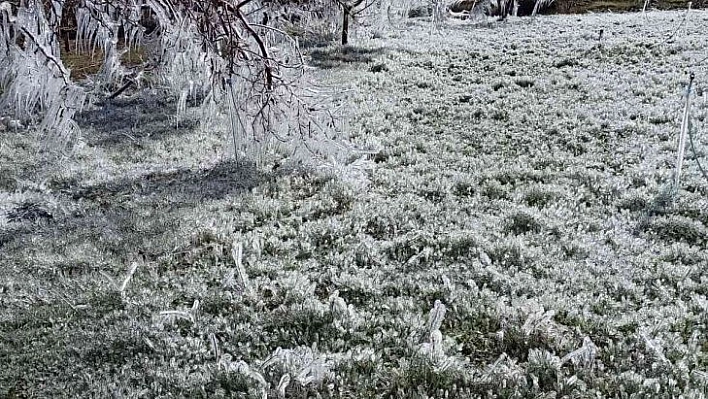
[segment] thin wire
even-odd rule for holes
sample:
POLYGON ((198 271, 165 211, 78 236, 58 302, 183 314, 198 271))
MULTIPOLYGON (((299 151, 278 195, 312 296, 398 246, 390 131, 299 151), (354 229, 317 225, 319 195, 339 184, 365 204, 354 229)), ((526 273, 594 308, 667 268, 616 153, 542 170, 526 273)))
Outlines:
POLYGON ((654 45, 656 46, 660 46, 672 39, 685 24, 686 24, 689 13, 691 10, 692 2, 688 2, 688 6, 683 18, 680 22, 676 28, 673 33, 657 44, 654 45))
POLYGON ((708 180, 708 175, 702 166, 698 157, 698 156, 694 143, 692 129, 690 128, 689 127, 688 132, 689 140, 694 157, 695 160, 701 173, 706 180, 708 180))

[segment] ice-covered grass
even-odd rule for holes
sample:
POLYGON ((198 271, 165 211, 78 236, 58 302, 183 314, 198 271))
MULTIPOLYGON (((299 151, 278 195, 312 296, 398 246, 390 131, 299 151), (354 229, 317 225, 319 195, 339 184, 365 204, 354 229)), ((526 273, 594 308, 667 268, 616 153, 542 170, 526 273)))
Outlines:
MULTIPOLYGON (((360 165, 366 178, 350 173, 343 179, 283 166, 267 171, 228 161, 224 133, 205 131, 183 121, 176 130, 168 116, 173 105, 130 99, 79 117, 85 137, 61 168, 38 163, 32 133, 3 132, 0 155, 0 397, 269 397, 502 397, 702 397, 708 388, 708 251, 708 183, 700 174, 688 149, 678 195, 669 201, 662 194, 672 181, 688 66, 706 57, 706 13, 693 10, 681 30, 669 40, 683 13, 514 18, 505 23, 450 23, 436 32, 414 21, 407 29, 369 40, 359 31, 357 47, 316 52, 319 80, 340 87, 351 117, 347 125, 354 143, 381 151, 360 165)), ((696 76, 692 113, 698 154, 706 160, 706 62, 691 68, 696 76)))

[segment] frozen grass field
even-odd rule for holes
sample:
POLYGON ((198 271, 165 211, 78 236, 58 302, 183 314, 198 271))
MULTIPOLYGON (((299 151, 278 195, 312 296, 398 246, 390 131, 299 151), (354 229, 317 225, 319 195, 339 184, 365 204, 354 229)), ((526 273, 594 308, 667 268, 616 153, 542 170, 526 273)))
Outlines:
POLYGON ((143 96, 120 99, 100 110, 88 110, 78 118, 84 134, 72 157, 58 164, 40 161, 35 133, 4 131, 0 145, 0 398, 116 397, 355 398, 704 398, 708 392, 708 189, 689 148, 680 190, 673 202, 663 194, 672 179, 689 67, 697 75, 692 100, 692 123, 699 160, 708 165, 708 12, 692 10, 683 25, 684 12, 515 18, 503 23, 451 21, 437 32, 421 21, 376 36, 360 30, 352 47, 311 50, 312 75, 341 91, 352 142, 381 151, 359 162, 359 173, 324 174, 318 171, 258 168, 244 162, 230 162, 224 132, 201 129, 194 120, 173 124, 174 104, 143 96))

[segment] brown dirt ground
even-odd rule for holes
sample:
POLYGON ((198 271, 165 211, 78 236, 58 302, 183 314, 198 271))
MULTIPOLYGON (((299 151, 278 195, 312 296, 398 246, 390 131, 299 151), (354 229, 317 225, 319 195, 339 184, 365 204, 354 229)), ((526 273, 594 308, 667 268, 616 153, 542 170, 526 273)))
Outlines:
MULTIPOLYGON (((67 52, 62 49, 61 56, 63 63, 70 69, 72 79, 79 80, 98 72, 103 61, 104 55, 98 48, 95 52, 80 51, 76 51, 75 41, 70 43, 71 51, 67 52)), ((125 53, 122 57, 123 65, 130 66, 138 65, 146 61, 146 55, 144 49, 138 48, 125 53)))
MULTIPOLYGON (((590 12, 605 12, 609 11, 616 12, 622 12, 641 11, 644 6, 644 1, 640 0, 621 1, 603 0, 558 0, 548 9, 547 13, 574 14, 580 14, 590 12)), ((646 8, 651 9, 668 10, 679 9, 686 9, 688 2, 683 0, 651 0, 646 8)), ((694 0, 692 3, 692 8, 705 8, 708 4, 708 0, 694 0)))

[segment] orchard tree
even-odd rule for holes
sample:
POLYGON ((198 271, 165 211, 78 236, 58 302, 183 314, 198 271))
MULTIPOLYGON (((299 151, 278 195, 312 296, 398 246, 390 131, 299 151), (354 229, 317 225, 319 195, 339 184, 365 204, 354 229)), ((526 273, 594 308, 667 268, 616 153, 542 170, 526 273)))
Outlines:
POLYGON ((249 149, 271 147, 273 142, 303 144, 310 149, 322 147, 321 143, 313 144, 327 128, 313 115, 317 108, 309 102, 300 84, 303 68, 303 61, 296 41, 281 29, 269 26, 262 16, 268 5, 258 0, 13 0, 0 3, 0 109, 24 121, 36 120, 48 137, 63 138, 64 144, 79 131, 73 117, 86 103, 88 91, 73 81, 69 70, 62 61, 61 50, 70 48, 68 41, 59 39, 69 18, 75 27, 74 48, 102 55, 102 65, 92 80, 91 92, 105 92, 108 99, 119 95, 129 87, 153 84, 178 98, 178 114, 185 111, 187 102, 201 104, 205 109, 220 110, 229 117, 236 152, 249 152, 249 149), (136 68, 122 65, 122 54, 137 48, 145 49, 149 60, 136 68))
POLYGON ((347 45, 348 43, 350 20, 370 7, 375 4, 375 0, 334 0, 342 10, 342 18, 341 45, 347 45))
MULTIPOLYGON (((302 32, 315 31, 322 27, 335 28, 341 29, 340 33, 340 42, 344 45, 348 44, 351 21, 367 10, 380 3, 382 0, 269 0, 265 5, 281 17, 276 20, 284 24, 280 27, 298 30, 302 32)), ((405 3, 409 0, 401 0, 405 3)))

